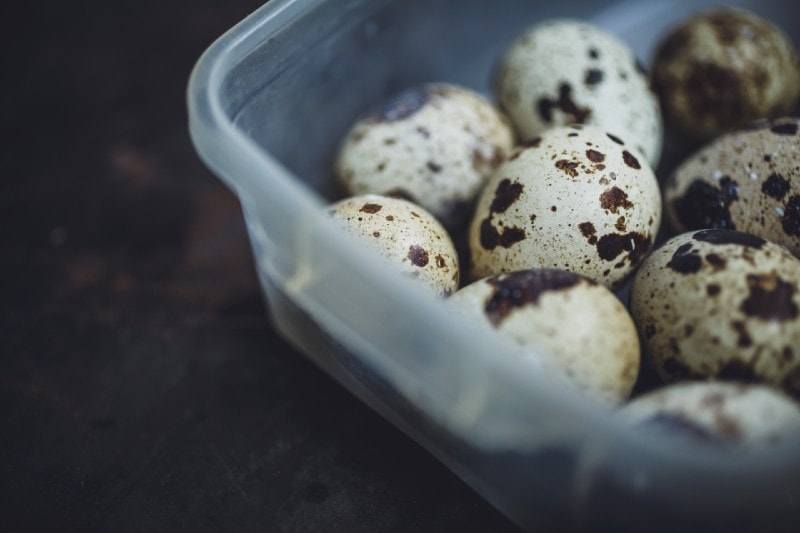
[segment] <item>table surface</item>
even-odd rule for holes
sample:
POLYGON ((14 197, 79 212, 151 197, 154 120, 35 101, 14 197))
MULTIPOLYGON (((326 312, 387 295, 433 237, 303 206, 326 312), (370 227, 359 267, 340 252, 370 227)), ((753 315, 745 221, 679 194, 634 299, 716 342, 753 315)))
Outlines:
POLYGON ((352 397, 286 344, 271 327, 259 290, 238 201, 199 161, 188 139, 184 91, 192 65, 212 40, 261 4, 259 0, 140 1, 126 6, 96 2, 45 2, 22 5, 12 21, 4 80, 5 104, 0 110, 0 295, 0 513, 5 531, 83 530, 387 531, 514 530, 508 521, 420 447, 352 397))

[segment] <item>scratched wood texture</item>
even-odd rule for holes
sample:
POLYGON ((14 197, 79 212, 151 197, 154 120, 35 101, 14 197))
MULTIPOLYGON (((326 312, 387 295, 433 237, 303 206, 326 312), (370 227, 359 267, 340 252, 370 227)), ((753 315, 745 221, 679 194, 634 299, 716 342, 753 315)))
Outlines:
POLYGON ((0 143, 0 528, 4 531, 500 531, 514 529, 505 519, 419 447, 358 402, 285 344, 270 327, 258 289, 238 202, 201 164, 189 143, 184 96, 192 63, 213 39, 260 4, 258 0, 139 1, 134 3, 58 2, 47 0, 20 6, 5 20, 0 143))

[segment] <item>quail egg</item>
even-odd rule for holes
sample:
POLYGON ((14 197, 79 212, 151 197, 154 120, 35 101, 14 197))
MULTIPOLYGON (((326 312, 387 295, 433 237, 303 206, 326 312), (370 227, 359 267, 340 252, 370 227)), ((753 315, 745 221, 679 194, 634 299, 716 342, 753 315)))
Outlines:
POLYGON ((566 19, 555 19, 533 26, 513 42, 501 60, 496 71, 495 90, 499 104, 506 112, 523 140, 529 139, 552 127, 575 123, 595 125, 626 141, 644 155, 652 167, 659 161, 663 134, 661 116, 657 97, 650 87, 648 76, 630 48, 615 36, 588 23, 566 19))
POLYGON ((565 378, 588 396, 605 405, 616 405, 628 397, 637 377, 640 359, 640 347, 635 327, 625 307, 608 289, 583 276, 567 271, 548 269, 532 269, 506 273, 477 281, 459 290, 450 297, 447 303, 481 324, 488 326, 521 347, 521 360, 536 360, 565 378))
POLYGON ((708 229, 682 234, 669 240, 646 259, 634 278, 631 294, 631 311, 648 359, 663 379, 670 381, 711 378, 772 384, 793 395, 800 395, 800 261, 782 247, 746 233, 729 230, 708 229))
POLYGON ((666 212, 672 225, 678 232, 706 228, 734 229, 753 234, 782 245, 800 258, 800 134, 800 118, 783 118, 772 122, 764 120, 751 124, 749 128, 724 135, 715 140, 688 159, 668 178, 664 191, 666 212))
POLYGON ((488 177, 510 152, 514 144, 513 130, 505 117, 487 100, 476 92, 450 84, 432 83, 411 88, 384 102, 382 107, 365 115, 355 123, 342 144, 335 166, 335 173, 346 190, 353 195, 372 193, 403 197, 421 205, 448 227, 456 226, 467 218, 475 196, 488 177))
POLYGON ((653 79, 660 96, 666 122, 680 132, 701 139, 709 139, 755 119, 781 116, 791 111, 800 94, 800 67, 794 46, 785 34, 774 25, 752 13, 741 9, 718 8, 696 14, 670 31, 657 48, 653 62, 653 79))
POLYGON ((642 154, 614 135, 594 127, 574 125, 548 130, 517 151, 496 171, 479 198, 469 232, 473 277, 477 279, 502 272, 531 268, 556 268, 580 273, 610 288, 617 288, 649 251, 659 228, 661 213, 661 199, 658 182, 642 154))
POLYGON ((368 194, 344 199, 329 207, 328 213, 347 230, 362 238, 367 245, 381 253, 389 262, 399 268, 402 272, 429 287, 439 295, 446 296, 456 290, 459 284, 458 258, 453 242, 444 227, 429 213, 414 203, 401 199, 368 194))
POLYGON ((800 407, 790 399, 773 388, 762 385, 752 385, 718 382, 692 382, 671 385, 639 397, 623 407, 618 412, 619 417, 630 425, 687 437, 691 439, 717 444, 723 443, 743 447, 754 447, 772 443, 800 430, 800 407))

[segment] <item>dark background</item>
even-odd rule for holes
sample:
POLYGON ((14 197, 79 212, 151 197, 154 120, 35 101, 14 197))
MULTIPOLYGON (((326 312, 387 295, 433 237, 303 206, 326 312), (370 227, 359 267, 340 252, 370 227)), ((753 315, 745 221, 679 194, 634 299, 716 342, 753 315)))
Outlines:
POLYGON ((45 1, 18 6, 4 17, 0 158, 0 527, 3 531, 62 530, 390 531, 509 530, 510 524, 427 453, 344 391, 277 337, 269 322, 256 280, 237 199, 201 165, 188 139, 185 90, 192 65, 211 41, 262 3, 258 0, 139 1, 135 3, 57 2, 45 1))

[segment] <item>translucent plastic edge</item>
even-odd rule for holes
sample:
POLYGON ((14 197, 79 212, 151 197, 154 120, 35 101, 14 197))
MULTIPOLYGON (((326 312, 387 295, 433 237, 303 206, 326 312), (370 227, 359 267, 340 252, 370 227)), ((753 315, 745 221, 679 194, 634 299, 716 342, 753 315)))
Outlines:
MULTIPOLYGON (((298 184, 300 180, 240 131, 225 114, 217 96, 228 71, 251 50, 252 40, 269 25, 278 27, 326 0, 272 0, 231 29, 210 46, 198 61, 191 75, 188 91, 190 135, 200 156, 213 172, 235 190, 243 202, 259 187, 256 180, 270 178, 270 188, 279 187, 296 202, 299 210, 311 225, 327 226, 321 212, 322 200, 298 184), (258 166, 262 169, 258 177, 249 169, 258 166)), ((597 448, 623 446, 633 446, 651 460, 661 463, 664 468, 693 469, 696 473, 748 475, 751 481, 767 481, 773 476, 786 473, 786 458, 790 458, 789 469, 797 466, 797 447, 800 439, 791 439, 765 453, 740 454, 726 453, 704 447, 676 447, 665 445, 653 436, 622 425, 616 418, 588 404, 573 394, 567 394, 543 381, 542 388, 550 397, 548 402, 563 408, 565 416, 575 416, 572 435, 595 443, 597 448), (579 424, 586 424, 584 431, 578 429, 579 424)), ((389 295, 419 290, 401 277, 381 269, 367 273, 371 278, 379 280, 389 295)), ((352 238, 340 231, 330 230, 330 238, 339 240, 338 244, 360 262, 370 263, 373 258, 354 243, 352 238)), ((428 319, 442 324, 440 329, 453 333, 459 332, 459 325, 444 313, 440 306, 419 306, 428 319)), ((462 331, 454 338, 469 339, 464 343, 471 353, 480 348, 496 351, 495 342, 473 331, 466 335, 462 331)), ((517 381, 516 387, 522 386, 513 365, 499 358, 491 365, 498 378, 511 382, 517 381)), ((370 363, 384 368, 388 365, 372 347, 364 347, 372 357, 370 363)), ((507 447, 490 439, 482 442, 479 432, 468 437, 490 449, 494 446, 507 447)), ((303 308, 311 304, 301 292, 292 296, 303 308)), ((421 301, 425 300, 424 291, 417 291, 421 301)), ((333 329, 348 327, 334 324, 333 329)), ((266 34, 257 37, 260 42, 266 34)))

